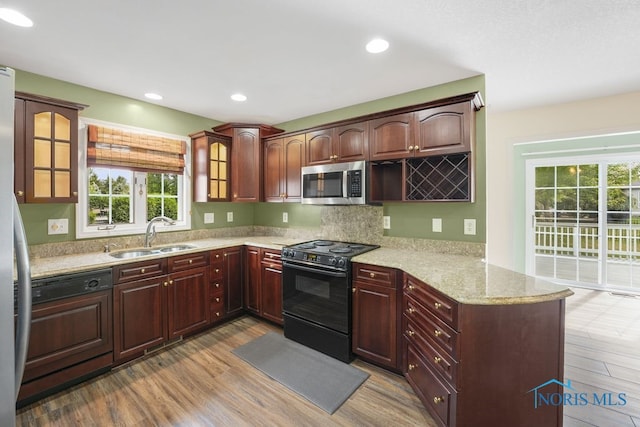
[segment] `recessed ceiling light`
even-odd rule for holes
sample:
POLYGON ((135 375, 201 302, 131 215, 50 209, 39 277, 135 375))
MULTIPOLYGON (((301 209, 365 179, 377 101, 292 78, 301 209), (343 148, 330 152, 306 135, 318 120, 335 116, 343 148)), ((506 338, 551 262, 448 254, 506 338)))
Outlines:
POLYGON ((15 10, 7 8, 0 8, 0 19, 17 26, 26 27, 33 27, 33 21, 21 13, 15 10))
POLYGON ((247 98, 245 95, 238 93, 231 95, 231 99, 235 101, 242 102, 247 100, 247 98))
POLYGON ((150 93, 145 93, 145 97, 149 99, 156 100, 162 100, 163 98, 162 96, 156 93, 154 93, 148 92, 150 93))
POLYGON ((389 46, 389 44, 386 40, 378 38, 371 40, 366 46, 366 50, 371 53, 379 53, 383 52, 387 50, 389 46))

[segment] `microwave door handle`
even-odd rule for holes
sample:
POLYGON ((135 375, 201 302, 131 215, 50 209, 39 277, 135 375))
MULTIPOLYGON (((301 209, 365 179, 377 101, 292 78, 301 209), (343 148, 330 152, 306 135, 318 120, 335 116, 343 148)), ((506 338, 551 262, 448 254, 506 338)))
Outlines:
POLYGON ((342 195, 344 198, 349 197, 348 193, 348 189, 350 186, 348 181, 350 177, 348 171, 343 171, 343 181, 342 179, 343 186, 342 191, 342 195))

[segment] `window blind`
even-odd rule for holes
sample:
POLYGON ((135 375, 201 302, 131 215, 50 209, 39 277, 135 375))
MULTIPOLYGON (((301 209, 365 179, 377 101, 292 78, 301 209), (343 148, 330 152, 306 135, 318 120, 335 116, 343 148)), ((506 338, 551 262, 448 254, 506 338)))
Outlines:
POLYGON ((131 132, 126 130, 108 128, 95 125, 88 125, 87 162, 89 166, 108 166, 128 168, 132 170, 148 172, 182 174, 184 170, 185 162, 186 145, 184 141, 157 136, 131 132))

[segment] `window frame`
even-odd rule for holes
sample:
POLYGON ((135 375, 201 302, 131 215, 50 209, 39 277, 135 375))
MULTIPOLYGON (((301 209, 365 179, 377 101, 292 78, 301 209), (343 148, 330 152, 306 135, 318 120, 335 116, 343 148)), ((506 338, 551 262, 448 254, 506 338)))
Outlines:
POLYGON ((79 118, 78 156, 78 201, 76 205, 76 239, 98 238, 144 234, 148 223, 146 219, 146 202, 147 190, 146 181, 140 188, 140 183, 135 181, 143 177, 146 179, 146 173, 133 171, 132 193, 133 215, 134 224, 118 224, 114 227, 108 226, 92 226, 88 224, 87 139, 87 126, 91 124, 101 126, 181 140, 186 143, 185 166, 181 181, 178 201, 179 217, 183 216, 173 225, 158 225, 156 232, 163 232, 191 230, 191 206, 192 202, 191 185, 191 143, 190 138, 178 135, 87 118, 79 118), (144 206, 140 210, 138 206, 144 206))

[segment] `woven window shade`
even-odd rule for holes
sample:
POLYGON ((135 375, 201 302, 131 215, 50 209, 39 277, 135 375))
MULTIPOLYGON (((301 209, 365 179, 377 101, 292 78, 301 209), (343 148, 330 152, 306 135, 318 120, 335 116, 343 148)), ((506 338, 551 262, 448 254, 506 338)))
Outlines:
POLYGON ((88 125, 88 141, 87 162, 89 166, 111 166, 149 172, 183 174, 185 163, 186 144, 184 141, 151 135, 140 134, 124 130, 112 129, 94 125, 88 125))

